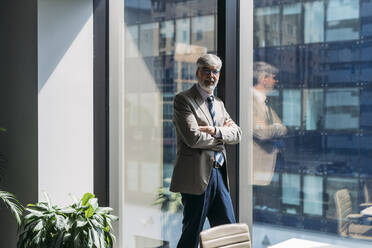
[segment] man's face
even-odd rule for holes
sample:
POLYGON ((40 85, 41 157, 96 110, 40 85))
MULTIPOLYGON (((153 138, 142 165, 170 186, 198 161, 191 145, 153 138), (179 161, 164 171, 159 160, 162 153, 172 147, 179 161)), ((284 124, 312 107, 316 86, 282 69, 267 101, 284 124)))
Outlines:
POLYGON ((211 94, 212 94, 218 83, 220 72, 217 67, 211 66, 207 67, 204 67, 200 68, 199 67, 196 73, 196 77, 198 78, 198 82, 202 89, 211 94))
POLYGON ((266 90, 270 91, 274 89, 275 85, 279 82, 278 81, 275 77, 277 76, 273 74, 271 74, 263 78, 263 84, 266 90))

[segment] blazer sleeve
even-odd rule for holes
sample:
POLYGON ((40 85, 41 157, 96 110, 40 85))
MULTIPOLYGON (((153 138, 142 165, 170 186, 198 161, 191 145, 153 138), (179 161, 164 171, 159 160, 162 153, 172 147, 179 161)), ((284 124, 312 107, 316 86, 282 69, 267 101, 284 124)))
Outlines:
POLYGON ((240 127, 232 120, 230 116, 227 112, 222 101, 221 100, 223 114, 224 116, 224 121, 230 120, 233 121, 233 124, 228 127, 226 126, 220 127, 216 127, 220 130, 221 134, 221 138, 220 139, 226 144, 237 144, 241 141, 242 131, 240 127))
POLYGON ((208 134, 204 132, 201 132, 193 111, 185 96, 181 94, 175 95, 174 104, 174 111, 173 120, 177 133, 185 144, 191 148, 209 149, 214 150, 220 151, 223 149, 223 145, 221 141, 208 134))
POLYGON ((253 137, 259 140, 264 141, 282 137, 286 135, 287 133, 287 128, 283 125, 281 121, 277 115, 273 109, 272 111, 274 119, 274 123, 270 125, 262 122, 259 125, 256 121, 258 116, 255 116, 253 126, 253 137))
POLYGON ((287 129, 283 124, 279 123, 275 123, 271 125, 263 124, 257 124, 259 125, 254 124, 253 131, 253 135, 256 139, 264 141, 282 137, 286 135, 287 131, 287 129))

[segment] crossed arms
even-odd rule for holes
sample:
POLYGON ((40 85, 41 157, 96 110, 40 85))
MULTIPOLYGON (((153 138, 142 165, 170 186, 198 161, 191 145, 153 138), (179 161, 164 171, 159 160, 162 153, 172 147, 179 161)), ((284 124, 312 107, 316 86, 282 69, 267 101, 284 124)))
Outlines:
POLYGON ((229 116, 224 107, 223 106, 224 125, 221 127, 207 126, 205 125, 199 126, 195 114, 190 104, 185 96, 180 94, 175 97, 174 104, 174 116, 173 120, 177 133, 188 147, 192 148, 207 149, 217 151, 222 151, 224 148, 224 144, 236 144, 240 142, 241 138, 241 130, 229 116), (220 137, 216 137, 216 128, 220 134, 220 137))

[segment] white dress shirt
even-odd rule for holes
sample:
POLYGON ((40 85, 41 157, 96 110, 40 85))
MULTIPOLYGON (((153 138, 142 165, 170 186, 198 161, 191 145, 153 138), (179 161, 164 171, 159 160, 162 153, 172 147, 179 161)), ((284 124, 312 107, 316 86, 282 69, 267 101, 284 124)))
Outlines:
MULTIPOLYGON (((212 94, 210 94, 206 92, 200 87, 199 83, 197 83, 196 87, 202 98, 206 103, 208 107, 209 105, 209 103, 207 99, 209 97, 214 95, 212 94)), ((215 130, 215 135, 212 135, 216 138, 220 138, 222 135, 218 127, 215 127, 216 131, 215 130)), ((209 107, 208 108, 209 110, 209 107)))

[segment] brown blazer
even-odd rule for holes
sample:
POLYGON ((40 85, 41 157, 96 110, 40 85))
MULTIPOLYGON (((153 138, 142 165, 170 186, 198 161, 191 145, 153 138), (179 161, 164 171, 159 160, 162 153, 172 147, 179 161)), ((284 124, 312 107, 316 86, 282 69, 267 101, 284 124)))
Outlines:
POLYGON ((266 113, 254 95, 253 96, 253 185, 267 185, 271 182, 275 168, 277 155, 278 151, 274 143, 274 139, 282 137, 287 134, 287 129, 282 123, 275 111, 271 108, 272 115, 273 119, 273 124, 270 125, 266 113))
MULTIPOLYGON (((171 191, 198 195, 204 193, 209 182, 214 158, 214 151, 219 151, 223 153, 225 158, 225 163, 227 166, 226 152, 224 144, 236 144, 240 142, 241 138, 241 129, 235 123, 229 127, 222 126, 226 120, 231 119, 225 108, 223 103, 219 98, 215 97, 214 106, 216 114, 216 127, 220 130, 222 137, 218 139, 206 133, 199 130, 199 126, 213 126, 213 122, 207 104, 202 98, 195 85, 190 89, 175 96, 174 103, 174 115, 173 120, 176 132, 177 142, 177 150, 175 162, 170 188, 171 191)), ((225 180, 228 188, 228 177, 226 172, 225 180)))

